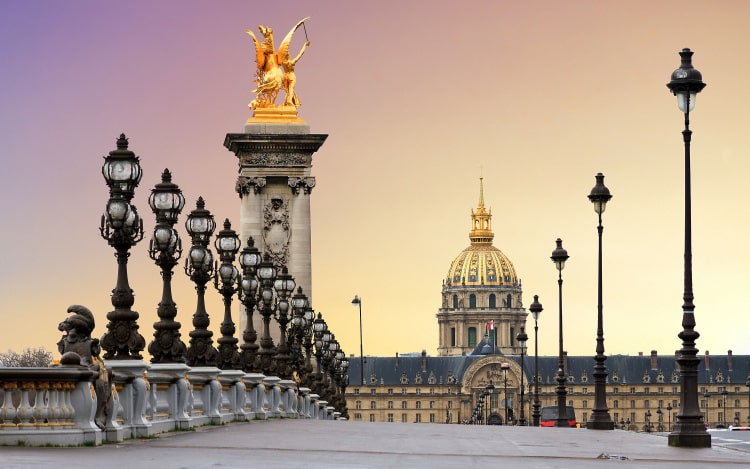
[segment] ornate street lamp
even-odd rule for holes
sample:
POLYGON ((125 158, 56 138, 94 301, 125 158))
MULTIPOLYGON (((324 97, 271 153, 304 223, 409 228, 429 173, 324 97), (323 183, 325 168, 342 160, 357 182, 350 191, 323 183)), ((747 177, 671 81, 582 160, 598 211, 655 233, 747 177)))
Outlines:
POLYGON ((216 227, 214 219, 210 212, 205 209, 205 202, 201 196, 196 203, 196 208, 189 214, 185 224, 186 229, 192 240, 192 244, 188 258, 185 264, 185 272, 196 285, 197 297, 196 311, 193 316, 192 322, 194 330, 189 333, 190 338, 190 345, 187 351, 187 364, 193 367, 217 366, 218 353, 211 338, 213 334, 208 328, 210 324, 209 316, 205 308, 205 295, 206 285, 214 276, 214 265, 212 252, 208 247, 212 235, 216 227))
POLYGON ((364 363, 363 352, 362 319, 362 303, 361 299, 356 294, 354 298, 351 303, 358 306, 359 310, 360 339, 360 376, 361 374, 360 384, 364 384, 364 363))
POLYGON ((509 424, 508 398, 507 387, 507 374, 510 367, 510 364, 504 361, 501 365, 501 369, 503 373, 504 381, 504 399, 503 404, 505 411, 505 425, 509 424))
POLYGON ((528 336, 525 332, 524 327, 522 326, 519 333, 517 334, 516 339, 519 345, 521 352, 521 369, 520 392, 520 412, 519 425, 524 426, 526 425, 526 421, 524 411, 524 355, 527 339, 528 341, 528 336))
POLYGON ((254 245, 253 237, 248 237, 246 245, 239 254, 239 262, 242 268, 242 277, 240 283, 240 300, 243 305, 246 316, 246 325, 243 334, 243 342, 240 346, 241 352, 242 367, 245 372, 256 372, 255 364, 259 345, 256 343, 257 339, 257 333, 254 328, 253 321, 253 314, 257 301, 258 288, 259 284, 257 277, 257 268, 261 261, 261 256, 259 251, 254 245))
MULTIPOLYGON (((492 398, 494 393, 495 387, 491 379, 488 384, 485 388, 486 395, 488 396, 487 409, 487 414, 491 415, 492 411, 492 398)), ((490 424, 489 423, 489 418, 487 418, 485 422, 486 425, 490 424)))
POLYGON ((663 417, 661 407, 658 407, 656 412, 658 417, 657 419, 658 423, 657 431, 661 432, 663 431, 663 427, 662 423, 663 421, 663 417))
POLYGON ((595 401, 591 418, 587 424, 587 429, 608 430, 614 429, 614 423, 610 416, 606 401, 606 386, 607 370, 605 364, 607 358, 604 354, 603 319, 602 266, 602 235, 603 231, 602 216, 607 203, 613 197, 603 182, 604 176, 601 172, 595 176, 596 182, 588 197, 593 204, 598 217, 598 288, 597 321, 596 354, 594 358, 595 362, 593 375, 595 380, 595 401))
POLYGON ((296 374, 299 379, 304 379, 305 371, 306 370, 304 356, 302 349, 304 336, 307 327, 307 321, 305 315, 308 310, 308 298, 303 292, 302 287, 297 287, 297 293, 291 298, 291 303, 293 310, 292 324, 289 331, 290 340, 291 362, 292 371, 296 374))
POLYGON ((316 363, 315 384, 315 388, 319 395, 321 394, 320 390, 322 386, 322 368, 323 346, 324 346, 323 337, 327 332, 327 325, 325 321, 322 317, 322 313, 318 313, 317 318, 313 321, 312 332, 313 330, 314 339, 316 363))
POLYGON ((540 412, 539 389, 538 355, 538 322, 539 316, 543 309, 542 305, 538 301, 538 295, 534 295, 534 301, 529 307, 529 309, 535 322, 534 332, 535 330, 535 348, 534 371, 534 379, 535 387, 533 409, 532 420, 533 418, 533 426, 539 427, 540 423, 540 412))
POLYGON ((143 225, 135 206, 131 204, 135 189, 141 180, 142 172, 138 157, 128 149, 128 139, 122 133, 117 141, 117 149, 109 153, 102 168, 102 173, 110 190, 105 213, 101 219, 100 234, 114 248, 118 266, 117 280, 111 299, 114 310, 107 313, 107 332, 101 337, 101 345, 105 352, 104 359, 142 359, 140 352, 145 348, 145 339, 138 331, 139 327, 137 321, 139 314, 131 309, 134 303, 134 294, 128 283, 127 264, 130 249, 143 239, 143 225))
POLYGON ((274 293, 273 287, 276 278, 277 270, 275 266, 271 260, 270 255, 266 252, 263 257, 263 261, 258 265, 257 274, 260 284, 260 298, 262 302, 260 310, 263 321, 263 329, 260 341, 260 350, 258 350, 256 368, 268 376, 275 373, 273 357, 276 355, 276 348, 270 333, 270 321, 274 311, 273 305, 274 293))
POLYGON ((238 340, 234 335, 236 331, 231 315, 232 298, 239 289, 238 283, 239 271, 233 264, 240 247, 240 241, 235 231, 231 229, 230 219, 225 219, 223 228, 217 235, 214 244, 220 259, 221 265, 217 264, 214 285, 218 292, 223 296, 224 308, 224 316, 220 329, 222 337, 218 339, 218 367, 222 369, 242 369, 241 359, 238 349, 238 340))
POLYGON ((685 126, 683 133, 685 160, 685 235, 684 258, 684 281, 682 330, 677 336, 683 341, 676 360, 680 369, 681 397, 681 405, 677 415, 674 430, 669 436, 668 441, 669 446, 711 447, 711 436, 706 430, 698 404, 698 367, 700 360, 697 356, 698 350, 694 344, 700 334, 694 329, 695 325, 692 280, 691 216, 690 166, 690 144, 692 132, 689 128, 689 115, 695 105, 696 95, 706 86, 702 81, 702 74, 691 65, 693 52, 686 48, 680 52, 681 66, 671 74, 671 81, 666 85, 677 98, 679 110, 684 113, 685 126))
POLYGON ((289 298, 292 294, 296 285, 294 280, 288 272, 287 267, 283 265, 282 273, 277 276, 274 282, 274 286, 277 296, 277 309, 278 315, 277 320, 280 330, 280 335, 279 344, 277 348, 276 363, 276 371, 280 377, 287 379, 291 377, 290 358, 290 351, 287 339, 287 326, 289 322, 289 298))
POLYGON ((672 409, 671 403, 669 403, 666 408, 668 415, 668 432, 671 432, 671 412, 673 408, 672 409))
POLYGON ((704 392, 703 396, 705 400, 706 404, 705 422, 710 426, 710 395, 707 389, 704 392))
POLYGON ((558 271, 559 303, 559 345, 558 368, 556 380, 557 384, 556 390, 557 398, 558 414, 555 427, 569 427, 566 408, 566 389, 563 353, 563 314, 562 291, 563 280, 561 273, 564 268, 565 262, 569 257, 566 250, 562 246, 562 241, 559 237, 556 241, 556 248, 552 253, 551 257, 558 271))
POLYGON ((162 174, 162 181, 154 186, 148 201, 150 206, 156 217, 156 224, 149 248, 149 256, 161 269, 161 274, 163 282, 162 297, 157 310, 159 321, 154 324, 154 339, 149 345, 148 350, 151 356, 151 363, 184 363, 187 347, 181 339, 181 335, 179 331, 181 324, 175 320, 177 309, 172 297, 171 284, 173 269, 177 264, 182 252, 181 242, 178 232, 174 229, 174 225, 185 204, 185 199, 179 187, 171 182, 171 172, 166 168, 162 174))

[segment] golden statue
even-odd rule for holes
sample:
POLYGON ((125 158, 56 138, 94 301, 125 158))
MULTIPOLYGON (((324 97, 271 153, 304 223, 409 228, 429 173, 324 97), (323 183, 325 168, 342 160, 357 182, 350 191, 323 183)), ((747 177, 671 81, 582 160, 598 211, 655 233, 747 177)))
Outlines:
POLYGON ((253 91, 257 97, 248 104, 254 111, 254 121, 260 116, 265 117, 259 120, 296 120, 296 108, 300 106, 300 101, 294 89, 296 84, 295 66, 310 44, 308 39, 296 57, 292 58, 289 49, 294 32, 310 18, 308 17, 298 22, 286 36, 280 45, 278 51, 274 49, 273 29, 259 24, 258 28, 264 40, 260 42, 250 28, 246 31, 251 37, 255 46, 257 69, 255 81, 257 87, 253 91), (286 94, 284 104, 280 106, 275 103, 279 92, 282 88, 286 94))

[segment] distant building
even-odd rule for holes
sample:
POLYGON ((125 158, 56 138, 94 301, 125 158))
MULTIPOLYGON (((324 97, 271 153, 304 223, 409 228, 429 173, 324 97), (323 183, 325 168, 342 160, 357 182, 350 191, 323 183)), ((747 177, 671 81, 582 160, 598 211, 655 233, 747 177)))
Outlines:
MULTIPOLYGON (((363 371, 364 383, 360 383, 360 360, 350 360, 349 383, 346 393, 347 405, 351 419, 378 422, 461 423, 469 419, 481 393, 492 383, 494 390, 483 413, 483 421, 501 424, 516 423, 522 415, 530 425, 535 386, 533 349, 530 357, 526 351, 522 361, 515 335, 525 326, 527 314, 523 306, 521 283, 510 260, 492 244, 491 213, 484 206, 483 188, 481 179, 478 208, 472 214, 471 244, 454 259, 442 287, 442 305, 437 315, 439 327, 438 357, 427 356, 426 352, 390 357, 367 357, 363 371), (524 400, 520 397, 523 378, 524 400)), ((679 411, 680 385, 675 355, 658 355, 655 350, 648 355, 612 355, 607 358, 607 407, 616 424, 643 431, 649 424, 653 431, 669 431, 679 411)), ((699 367, 699 404, 706 422, 712 427, 750 423, 750 393, 745 384, 750 372, 750 356, 733 356, 731 350, 726 355, 710 356, 707 351, 699 367)), ((591 415, 594 404, 593 343, 591 356, 564 356, 564 369, 567 380, 567 404, 574 406, 578 422, 585 424, 591 415)), ((538 357, 539 400, 541 406, 556 405, 555 377, 558 367, 558 356, 538 357)))

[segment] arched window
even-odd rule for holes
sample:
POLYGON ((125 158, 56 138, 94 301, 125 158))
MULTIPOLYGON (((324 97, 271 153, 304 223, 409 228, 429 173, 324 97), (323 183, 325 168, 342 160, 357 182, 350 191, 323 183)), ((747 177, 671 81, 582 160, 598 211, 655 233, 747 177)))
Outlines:
POLYGON ((496 298, 495 294, 490 294, 489 297, 489 308, 496 308, 496 298))
POLYGON ((458 297, 455 293, 453 296, 453 307, 454 309, 458 309, 458 297))
POLYGON ((475 294, 471 294, 469 298, 469 305, 470 309, 475 309, 476 307, 476 296, 475 294))
POLYGON ((477 341, 477 335, 476 328, 474 327, 469 327, 468 330, 468 346, 472 348, 476 347, 477 341))

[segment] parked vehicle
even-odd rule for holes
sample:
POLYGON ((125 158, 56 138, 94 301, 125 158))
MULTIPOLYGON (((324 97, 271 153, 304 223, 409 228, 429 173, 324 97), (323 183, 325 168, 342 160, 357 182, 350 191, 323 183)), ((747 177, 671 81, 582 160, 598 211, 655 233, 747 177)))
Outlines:
MULTIPOLYGON (((554 406, 546 406, 542 407, 541 412, 540 426, 545 427, 551 427, 555 426, 558 415, 558 408, 555 404, 554 406)), ((575 412, 573 406, 566 406, 566 410, 569 427, 577 427, 575 412)))

